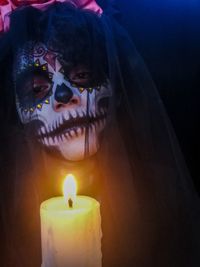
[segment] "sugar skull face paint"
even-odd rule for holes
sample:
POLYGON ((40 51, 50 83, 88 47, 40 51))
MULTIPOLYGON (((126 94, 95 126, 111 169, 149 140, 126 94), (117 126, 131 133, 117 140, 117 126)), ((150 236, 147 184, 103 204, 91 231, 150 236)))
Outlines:
POLYGON ((108 81, 103 81, 95 85, 92 79, 91 70, 86 66, 80 64, 65 72, 65 66, 61 64, 60 55, 53 51, 48 50, 46 46, 40 43, 36 44, 29 43, 22 49, 21 49, 17 55, 14 68, 16 70, 14 75, 16 83, 16 103, 17 109, 21 122, 25 125, 30 127, 40 143, 49 150, 60 153, 65 159, 73 161, 81 160, 96 153, 99 147, 99 142, 100 136, 105 126, 108 107, 108 101, 112 94, 112 92, 108 81))

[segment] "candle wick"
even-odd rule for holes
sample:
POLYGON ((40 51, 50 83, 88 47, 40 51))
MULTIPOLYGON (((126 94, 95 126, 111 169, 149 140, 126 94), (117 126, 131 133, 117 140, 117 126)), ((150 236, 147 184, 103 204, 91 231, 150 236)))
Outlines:
POLYGON ((70 208, 73 208, 73 202, 71 198, 68 199, 68 204, 70 208))

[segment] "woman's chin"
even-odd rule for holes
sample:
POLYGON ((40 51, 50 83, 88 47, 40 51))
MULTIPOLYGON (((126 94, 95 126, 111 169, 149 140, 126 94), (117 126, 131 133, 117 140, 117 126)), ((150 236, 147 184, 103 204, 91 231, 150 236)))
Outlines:
POLYGON ((74 162, 81 161, 90 157, 97 153, 97 152, 99 148, 99 142, 97 137, 95 136, 91 137, 87 140, 86 138, 85 140, 85 136, 80 136, 79 138, 75 138, 72 140, 61 143, 63 142, 61 142, 57 148, 58 152, 59 151, 63 158, 67 160, 68 161, 72 161, 74 162))

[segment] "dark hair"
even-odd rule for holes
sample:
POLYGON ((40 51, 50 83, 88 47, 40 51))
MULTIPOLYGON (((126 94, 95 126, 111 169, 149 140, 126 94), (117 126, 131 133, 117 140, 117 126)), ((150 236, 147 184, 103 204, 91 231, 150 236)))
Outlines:
POLYGON ((22 9, 14 13, 11 20, 11 32, 16 36, 16 24, 18 33, 16 37, 18 39, 17 43, 24 43, 28 41, 41 42, 45 44, 50 48, 58 52, 61 56, 63 61, 66 62, 69 68, 79 64, 89 65, 92 69, 96 79, 102 78, 105 73, 106 59, 105 40, 100 18, 94 13, 90 11, 80 10, 66 4, 57 3, 57 4, 51 6, 45 11, 36 10, 30 7, 22 9), (26 30, 23 37, 23 25, 19 25, 21 21, 22 23, 25 17, 24 23, 29 23, 25 28, 26 30))

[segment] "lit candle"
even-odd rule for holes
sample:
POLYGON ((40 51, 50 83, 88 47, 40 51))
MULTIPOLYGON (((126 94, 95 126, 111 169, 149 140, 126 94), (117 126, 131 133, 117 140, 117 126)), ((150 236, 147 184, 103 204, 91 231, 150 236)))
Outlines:
POLYGON ((43 202, 40 207, 41 225, 42 253, 42 267, 102 267, 101 239, 102 237, 101 227, 100 204, 95 199, 85 196, 76 196, 76 183, 72 175, 68 175, 64 183, 64 197, 55 197, 43 202))

